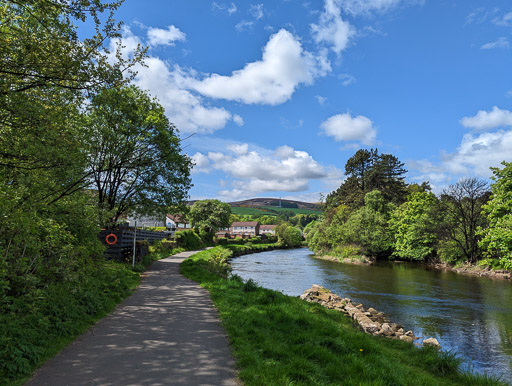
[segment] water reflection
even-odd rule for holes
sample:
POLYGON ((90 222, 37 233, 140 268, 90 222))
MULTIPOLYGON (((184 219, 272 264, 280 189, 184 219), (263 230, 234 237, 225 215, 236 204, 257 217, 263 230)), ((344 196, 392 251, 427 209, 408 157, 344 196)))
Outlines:
POLYGON ((233 272, 246 279, 251 278, 263 286, 297 297, 313 284, 321 284, 343 297, 347 297, 384 312, 395 322, 400 323, 413 330, 417 336, 435 337, 439 340, 444 350, 454 350, 466 359, 466 366, 478 371, 501 376, 512 385, 512 286, 509 281, 460 275, 453 273, 427 269, 416 264, 406 263, 381 263, 371 267, 336 263, 314 259, 308 249, 274 251, 244 256, 232 260, 233 272))

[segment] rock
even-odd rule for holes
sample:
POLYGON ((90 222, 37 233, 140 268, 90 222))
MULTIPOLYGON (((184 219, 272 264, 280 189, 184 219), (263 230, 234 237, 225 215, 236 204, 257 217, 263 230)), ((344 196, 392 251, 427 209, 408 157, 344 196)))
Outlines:
POLYGON ((404 333, 406 334, 403 334, 410 337, 414 337, 414 333, 410 330, 404 333))
POLYGON ((381 326, 379 333, 380 334, 385 336, 389 336, 393 335, 394 332, 388 323, 383 323, 381 326))
POLYGON ((377 315, 378 313, 378 311, 371 307, 366 310, 373 315, 377 315))
POLYGON ((425 346, 433 346, 440 350, 441 346, 438 341, 437 339, 433 338, 427 338, 429 339, 424 339, 422 343, 425 346))
POLYGON ((403 335, 398 338, 402 341, 404 341, 410 343, 411 343, 415 340, 411 337, 406 335, 403 335))
MULTIPOLYGON (((400 328, 396 331, 399 333, 404 334, 404 332, 403 328, 400 328)), ((397 326, 398 328, 398 325, 397 326)))

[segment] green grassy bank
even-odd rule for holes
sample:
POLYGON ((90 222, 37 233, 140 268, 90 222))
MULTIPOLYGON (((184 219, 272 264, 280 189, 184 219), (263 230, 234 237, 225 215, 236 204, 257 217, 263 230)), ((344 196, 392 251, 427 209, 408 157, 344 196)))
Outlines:
POLYGON ((213 272, 224 272, 218 269, 222 256, 226 257, 226 249, 222 246, 196 254, 182 263, 181 270, 184 275, 198 282, 209 291, 228 334, 239 371, 239 376, 246 385, 295 385, 316 384, 357 385, 361 384, 384 385, 458 385, 500 384, 495 380, 458 371, 460 361, 453 354, 437 351, 432 348, 419 348, 404 342, 370 336, 355 328, 350 319, 338 312, 260 287, 251 281, 245 282, 238 277, 223 278, 213 272))
POLYGON ((79 269, 75 274, 75 279, 57 283, 50 283, 46 286, 32 291, 21 297, 9 299, 0 315, 0 385, 22 385, 36 369, 66 346, 100 319, 108 314, 139 285, 140 273, 154 261, 181 251, 165 249, 154 250, 132 269, 131 265, 103 260, 91 261, 79 269))

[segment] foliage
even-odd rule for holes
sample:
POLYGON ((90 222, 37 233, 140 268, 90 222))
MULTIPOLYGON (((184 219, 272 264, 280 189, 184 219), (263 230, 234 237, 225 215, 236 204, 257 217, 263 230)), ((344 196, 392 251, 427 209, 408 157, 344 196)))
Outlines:
POLYGON ((285 223, 276 227, 275 231, 278 238, 278 244, 283 247, 288 248, 300 247, 302 244, 302 235, 300 230, 290 225, 285 223))
POLYGON ((402 259, 419 260, 423 260, 434 254, 437 240, 436 233, 436 228, 438 223, 437 208, 437 199, 433 193, 417 192, 410 195, 407 201, 398 207, 393 211, 389 222, 391 231, 394 239, 393 246, 393 255, 402 259))
POLYGON ((512 270, 512 162, 502 162, 503 168, 491 168, 494 174, 492 178, 494 182, 491 186, 492 194, 490 200, 482 207, 488 218, 488 226, 480 228, 478 234, 483 237, 479 244, 489 257, 500 259, 499 260, 501 268, 512 270))
POLYGON ((189 158, 182 154, 176 128, 170 124, 162 106, 143 91, 134 86, 117 89, 103 89, 93 97, 88 109, 88 129, 85 140, 88 156, 87 162, 93 185, 97 194, 99 207, 106 210, 112 216, 100 222, 105 226, 117 222, 120 215, 135 211, 139 214, 163 213, 168 207, 176 206, 185 199, 190 185, 190 175, 191 162, 189 158))
POLYGON ((239 377, 244 384, 301 385, 331 384, 356 385, 376 384, 380 385, 409 384, 427 385, 496 384, 496 380, 461 373, 458 369, 460 361, 453 354, 439 353, 435 348, 421 348, 396 340, 384 339, 366 334, 353 327, 352 321, 341 313, 274 291, 257 286, 254 282, 244 282, 239 276, 232 276, 227 279, 219 277, 206 269, 205 261, 217 252, 213 249, 198 253, 181 263, 181 273, 198 282, 209 291, 227 332, 239 372, 239 377))
POLYGON ((345 204, 352 208, 361 208, 364 204, 364 198, 366 194, 374 190, 378 190, 382 192, 386 201, 398 204, 404 201, 407 193, 405 182, 404 182, 406 170, 403 163, 399 161, 396 157, 390 154, 379 154, 377 149, 360 149, 345 163, 345 174, 347 178, 337 190, 328 195, 326 202, 327 209, 336 207, 341 204, 345 204))
POLYGON ((450 254, 453 255, 453 249, 456 245, 461 250, 458 254, 471 263, 475 263, 480 256, 480 251, 478 245, 479 237, 477 233, 477 228, 485 226, 487 220, 485 215, 482 211, 482 206, 488 200, 487 183, 476 178, 463 178, 453 185, 444 190, 439 202, 440 206, 438 211, 444 214, 443 220, 439 227, 439 236, 440 240, 449 240, 449 243, 444 242, 440 243, 439 251, 440 255, 446 254, 443 250, 444 246, 448 245, 450 249, 450 254))
POLYGON ((183 230, 175 233, 175 238, 178 246, 186 249, 187 250, 193 250, 201 248, 204 245, 200 237, 194 230, 189 229, 187 230, 183 230))
POLYGON ((229 204, 216 200, 199 200, 194 203, 190 209, 189 218, 193 227, 198 227, 213 235, 218 229, 228 227, 231 225, 230 221, 231 209, 229 204))
POLYGON ((97 320, 112 310, 117 303, 130 294, 139 282, 139 275, 133 272, 124 264, 100 260, 83 266, 79 272, 79 280, 49 283, 44 287, 26 293, 24 297, 13 298, 9 304, 0 313, 0 323, 2 327, 0 335, 0 384, 10 384, 26 377, 45 360, 53 356, 97 320))
POLYGON ((219 249, 212 253, 210 257, 207 261, 207 269, 211 272, 219 276, 223 277, 227 277, 231 271, 231 267, 228 261, 228 257, 232 256, 232 251, 228 249, 219 249))

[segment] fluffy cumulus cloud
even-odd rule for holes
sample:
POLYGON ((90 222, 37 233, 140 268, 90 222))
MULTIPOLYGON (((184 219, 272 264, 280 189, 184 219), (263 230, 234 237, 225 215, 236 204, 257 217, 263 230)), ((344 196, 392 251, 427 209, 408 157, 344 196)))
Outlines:
POLYGON ((201 80, 191 79, 189 83, 194 90, 208 97, 238 101, 250 104, 264 104, 275 105, 283 103, 289 99, 300 84, 311 84, 316 76, 324 75, 328 69, 325 63, 321 63, 309 53, 304 51, 298 38, 286 30, 282 29, 272 36, 263 49, 262 59, 248 64, 242 69, 234 71, 230 76, 212 74, 201 80))
MULTIPOLYGON (((188 77, 178 65, 172 66, 167 62, 150 54, 145 61, 145 66, 137 65, 134 69, 137 73, 134 83, 141 88, 149 91, 151 95, 156 96, 165 109, 166 114, 172 123, 183 133, 211 133, 224 127, 231 119, 238 125, 243 125, 242 116, 234 115, 225 109, 211 106, 200 96, 192 92, 186 85, 188 77)), ((125 58, 131 57, 139 44, 144 44, 141 38, 133 34, 129 27, 124 27, 122 41, 122 53, 125 58)), ((120 41, 113 39, 110 45, 111 52, 115 52, 115 47, 120 41)))
POLYGON ((186 34, 181 31, 176 27, 171 24, 167 29, 163 29, 150 27, 147 32, 148 40, 149 45, 153 46, 162 45, 168 46, 173 45, 175 41, 186 41, 186 34))
POLYGON ((497 106, 494 106, 492 110, 488 112, 489 111, 480 110, 475 116, 469 117, 463 117, 460 122, 464 127, 469 128, 476 130, 482 131, 487 130, 503 127, 512 127, 512 113, 511 111, 499 109, 497 106))
POLYGON ((481 46, 481 49, 488 50, 493 49, 506 48, 510 48, 510 44, 507 38, 505 37, 500 37, 495 41, 487 43, 481 46))
POLYGON ((288 146, 282 146, 272 151, 263 149, 251 150, 248 144, 229 144, 227 152, 208 152, 207 154, 197 153, 192 158, 199 161, 203 167, 208 166, 208 171, 216 170, 224 172, 232 178, 231 189, 226 189, 217 193, 224 198, 235 199, 272 191, 301 192, 308 190, 310 181, 315 180, 320 180, 327 183, 335 178, 338 182, 343 174, 335 168, 322 166, 305 151, 296 150, 288 146))
POLYGON ((482 177, 491 177, 490 167, 498 167, 503 160, 510 160, 512 145, 512 130, 507 131, 501 130, 493 133, 482 133, 478 135, 470 134, 465 134, 460 144, 455 153, 443 154, 442 158, 443 162, 442 169, 449 173, 457 175, 476 175, 482 177))
POLYGON ((334 0, 325 0, 324 11, 321 15, 318 24, 311 24, 311 28, 315 41, 320 44, 327 44, 338 56, 348 45, 351 37, 355 34, 355 30, 349 22, 343 20, 341 16, 341 10, 339 4, 334 0))
POLYGON ((350 141, 359 142, 367 146, 374 145, 377 133, 371 120, 365 116, 361 116, 352 117, 350 113, 343 114, 339 114, 332 116, 322 123, 320 126, 324 134, 332 137, 337 141, 350 141))

